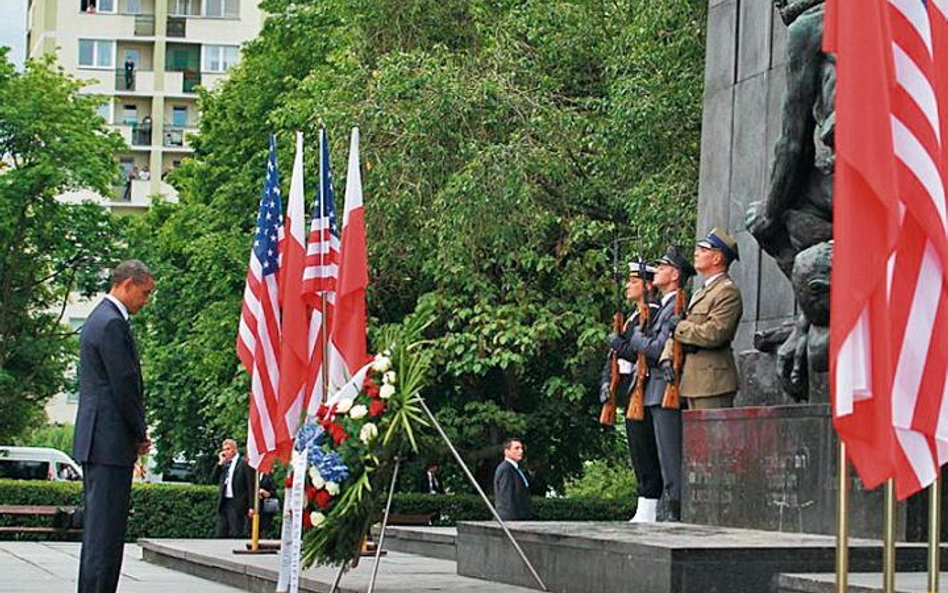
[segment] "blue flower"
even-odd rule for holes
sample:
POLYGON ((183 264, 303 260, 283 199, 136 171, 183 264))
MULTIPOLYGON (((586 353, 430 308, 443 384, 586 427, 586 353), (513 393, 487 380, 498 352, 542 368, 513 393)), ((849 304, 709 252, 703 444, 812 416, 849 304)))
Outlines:
POLYGON ((302 425, 298 433, 295 445, 295 449, 300 452, 304 451, 308 446, 311 450, 317 448, 325 439, 325 432, 321 425, 310 423, 302 425))
MULTIPOLYGON (((327 481, 335 482, 340 485, 349 477, 349 469, 342 459, 341 455, 335 451, 331 451, 321 455, 319 459, 313 463, 317 468, 321 476, 327 481)), ((311 462, 314 460, 311 455, 311 462)))

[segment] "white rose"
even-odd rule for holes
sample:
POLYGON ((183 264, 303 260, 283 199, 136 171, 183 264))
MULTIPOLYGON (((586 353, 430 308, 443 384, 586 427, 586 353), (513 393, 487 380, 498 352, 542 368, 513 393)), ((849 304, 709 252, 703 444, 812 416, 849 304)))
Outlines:
POLYGON ((310 476, 311 481, 316 482, 317 478, 321 479, 320 474, 316 466, 310 466, 308 470, 309 478, 310 476))
POLYGON ((317 490, 323 488, 327 484, 317 470, 314 477, 311 473, 312 484, 317 490))
POLYGON ((395 384, 396 380, 396 373, 393 371, 389 371, 383 374, 383 383, 388 384, 395 384))
POLYGON ((378 372, 383 372, 388 371, 391 367, 391 360, 388 355, 384 354, 377 354, 374 359, 372 369, 378 372))
POLYGON ((336 414, 344 414, 348 412, 352 406, 353 400, 351 399, 344 399, 337 402, 336 407, 336 414))
POLYGON ((388 399, 395 394, 395 387, 390 384, 385 384, 380 388, 380 392, 379 394, 382 399, 388 399))
POLYGON ((318 526, 325 521, 326 517, 322 512, 313 511, 310 515, 310 519, 314 528, 318 526))
POLYGON ((366 416, 368 412, 367 406, 361 404, 352 407, 349 411, 350 418, 358 420, 366 416))
POLYGON ((363 443, 368 444, 372 440, 378 435, 378 431, 377 426, 373 423, 369 422, 364 425, 361 429, 359 434, 359 438, 363 443))
POLYGON ((332 496, 336 496, 339 494, 340 490, 339 484, 328 480, 325 484, 325 488, 328 493, 332 496))

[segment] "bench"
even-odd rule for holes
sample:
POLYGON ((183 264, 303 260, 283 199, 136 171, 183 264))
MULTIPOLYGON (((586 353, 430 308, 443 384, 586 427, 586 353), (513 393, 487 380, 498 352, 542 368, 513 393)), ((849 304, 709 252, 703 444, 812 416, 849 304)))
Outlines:
POLYGON ((399 526, 429 526, 431 522, 439 517, 439 513, 408 514, 396 513, 390 513, 388 521, 388 525, 399 526))
POLYGON ((49 526, 23 525, 10 525, 0 526, 0 534, 7 533, 54 534, 81 534, 83 529, 72 527, 72 516, 78 508, 74 506, 20 505, 0 505, 0 517, 39 518, 48 518, 49 526))

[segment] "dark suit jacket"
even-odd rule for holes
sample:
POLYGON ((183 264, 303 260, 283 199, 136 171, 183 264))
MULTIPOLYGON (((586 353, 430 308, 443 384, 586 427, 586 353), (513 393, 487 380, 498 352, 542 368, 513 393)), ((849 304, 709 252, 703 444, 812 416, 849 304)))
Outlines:
POLYGON ((533 509, 529 489, 515 467, 505 459, 496 468, 494 479, 494 490, 496 510, 503 520, 530 520, 533 516, 533 509))
POLYGON ((433 488, 429 479, 429 475, 427 471, 423 471, 419 479, 418 484, 417 491, 421 493, 430 494, 444 494, 445 492, 440 480, 435 474, 434 479, 433 488))
MULTIPOLYGON (((233 482, 233 500, 238 512, 242 517, 253 505, 254 501, 255 471, 246 462, 245 456, 241 454, 237 460, 237 466, 234 471, 233 482)), ((225 496, 226 480, 229 469, 229 464, 222 465, 215 465, 211 477, 211 481, 219 486, 217 510, 222 508, 225 496)))
POLYGON ((143 386, 138 352, 129 326, 116 305, 104 298, 94 309, 83 325, 80 339, 79 384, 80 395, 75 427, 73 453, 74 458, 81 463, 89 462, 109 465, 132 466, 136 460, 138 445, 146 439, 146 426, 144 410, 143 386))

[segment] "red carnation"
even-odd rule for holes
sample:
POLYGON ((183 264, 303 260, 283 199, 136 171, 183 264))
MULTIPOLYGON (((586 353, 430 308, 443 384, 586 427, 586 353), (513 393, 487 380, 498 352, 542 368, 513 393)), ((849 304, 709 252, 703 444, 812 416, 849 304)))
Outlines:
POLYGON ((373 399, 369 405, 369 408, 368 408, 370 416, 375 417, 380 416, 384 412, 386 408, 386 404, 385 400, 379 399, 373 399))
POLYGON ((331 496, 326 489, 321 489, 316 493, 315 500, 316 504, 320 506, 324 510, 328 508, 331 503, 331 496))
POLYGON ((292 473, 291 473, 286 476, 285 483, 285 488, 291 488, 293 483, 293 477, 292 473))
POLYGON ((312 528, 312 523, 309 510, 304 509, 302 516, 302 520, 303 528, 306 529, 312 528))
POLYGON ((305 488, 305 499, 309 502, 314 500, 317 495, 317 491, 315 487, 311 485, 307 485, 305 488))
POLYGON ((316 413, 316 417, 321 420, 326 417, 329 411, 329 408, 323 404, 320 404, 318 408, 316 413))
POLYGON ((337 446, 343 443, 348 437, 348 436, 342 426, 332 421, 326 429, 329 434, 333 439, 334 442, 337 446))
POLYGON ((363 386, 365 394, 372 398, 379 398, 379 387, 377 383, 370 377, 366 377, 365 381, 363 386))

